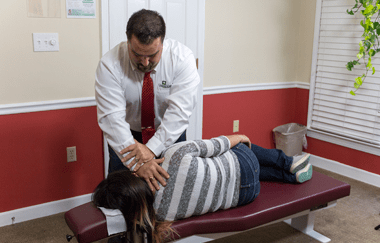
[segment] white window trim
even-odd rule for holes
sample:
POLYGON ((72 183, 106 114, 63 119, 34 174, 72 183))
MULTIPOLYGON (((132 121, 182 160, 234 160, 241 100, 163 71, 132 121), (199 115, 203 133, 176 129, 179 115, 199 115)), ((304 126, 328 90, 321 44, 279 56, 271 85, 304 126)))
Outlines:
POLYGON ((313 138, 327 142, 339 145, 360 151, 380 156, 380 146, 358 140, 352 139, 334 134, 317 130, 311 128, 311 124, 313 105, 313 99, 314 95, 315 85, 317 62, 319 39, 320 28, 321 14, 322 0, 317 0, 316 5, 316 10, 314 31, 313 50, 312 61, 310 82, 309 103, 308 115, 307 128, 307 136, 313 138))

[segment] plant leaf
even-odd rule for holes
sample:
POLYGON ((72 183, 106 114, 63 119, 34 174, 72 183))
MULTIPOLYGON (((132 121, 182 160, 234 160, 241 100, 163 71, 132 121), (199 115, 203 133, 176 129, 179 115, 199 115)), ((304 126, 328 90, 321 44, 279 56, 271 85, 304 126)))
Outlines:
POLYGON ((351 62, 347 63, 346 66, 347 70, 352 71, 353 66, 351 62))
POLYGON ((369 4, 366 8, 363 13, 363 15, 367 15, 367 14, 371 13, 374 8, 375 7, 371 4, 369 4))
POLYGON ((355 78, 356 85, 357 83, 359 86, 362 85, 362 78, 360 77, 359 77, 355 78))
POLYGON ((366 66, 369 70, 370 68, 371 70, 372 66, 371 58, 368 58, 368 62, 366 66))

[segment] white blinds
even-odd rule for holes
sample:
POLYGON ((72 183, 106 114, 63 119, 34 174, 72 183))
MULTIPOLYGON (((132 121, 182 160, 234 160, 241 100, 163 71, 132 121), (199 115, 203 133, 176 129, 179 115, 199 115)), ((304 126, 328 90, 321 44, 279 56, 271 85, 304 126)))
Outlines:
POLYGON ((314 49, 313 55, 317 55, 313 62, 314 67, 312 69, 316 73, 312 73, 310 106, 313 110, 309 114, 309 127, 315 130, 318 130, 373 144, 380 144, 380 104, 380 62, 379 57, 375 56, 372 60, 373 65, 377 71, 373 76, 369 73, 362 86, 356 93, 356 97, 349 94, 350 90, 354 90, 354 79, 364 73, 364 65, 358 66, 352 71, 348 71, 345 66, 347 62, 355 59, 359 46, 358 44, 361 39, 362 29, 359 22, 362 20, 360 12, 353 16, 346 13, 346 10, 350 8, 355 4, 355 0, 321 0, 321 6, 320 19, 317 54, 314 49))

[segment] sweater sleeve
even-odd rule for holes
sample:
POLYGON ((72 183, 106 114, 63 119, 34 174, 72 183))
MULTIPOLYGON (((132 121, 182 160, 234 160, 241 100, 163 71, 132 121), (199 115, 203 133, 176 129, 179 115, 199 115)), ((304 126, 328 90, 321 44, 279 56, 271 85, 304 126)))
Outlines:
POLYGON ((228 138, 224 136, 213 138, 209 140, 199 140, 183 142, 174 144, 169 147, 162 152, 161 157, 167 158, 172 156, 176 151, 181 150, 181 157, 189 153, 192 157, 196 157, 207 158, 214 157, 222 154, 226 152, 230 149, 230 142, 228 138))
POLYGON ((198 157, 207 158, 218 156, 226 152, 230 149, 230 142, 227 137, 223 136, 218 137, 210 139, 211 140, 198 140, 194 142, 200 147, 198 157))

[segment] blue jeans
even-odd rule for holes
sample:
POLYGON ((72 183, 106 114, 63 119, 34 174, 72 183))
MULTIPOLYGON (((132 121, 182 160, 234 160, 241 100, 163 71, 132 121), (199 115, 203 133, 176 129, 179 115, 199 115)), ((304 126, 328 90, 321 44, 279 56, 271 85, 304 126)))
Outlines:
MULTIPOLYGON (((111 147, 108 144, 109 156, 109 164, 108 173, 111 173, 115 171, 122 170, 128 170, 128 168, 124 166, 120 159, 111 147)), ((142 141, 142 137, 141 132, 136 132, 131 130, 131 132, 133 136, 138 142, 143 143, 142 141)), ((184 132, 175 143, 186 141, 186 131, 184 131, 184 132)))
POLYGON ((266 149, 256 145, 252 144, 250 149, 245 145, 240 143, 231 149, 236 155, 240 163, 241 179, 241 184, 238 205, 243 205, 253 201, 259 194, 260 190, 260 181, 281 181, 287 183, 296 183, 296 176, 289 172, 293 159, 292 157, 286 156, 283 151, 276 149, 266 149))
POLYGON ((239 197, 238 206, 246 204, 253 201, 259 194, 260 190, 260 180, 259 182, 260 166, 258 160, 254 153, 245 145, 241 143, 239 143, 231 149, 236 155, 238 159, 240 166, 240 173, 241 181, 239 197))

